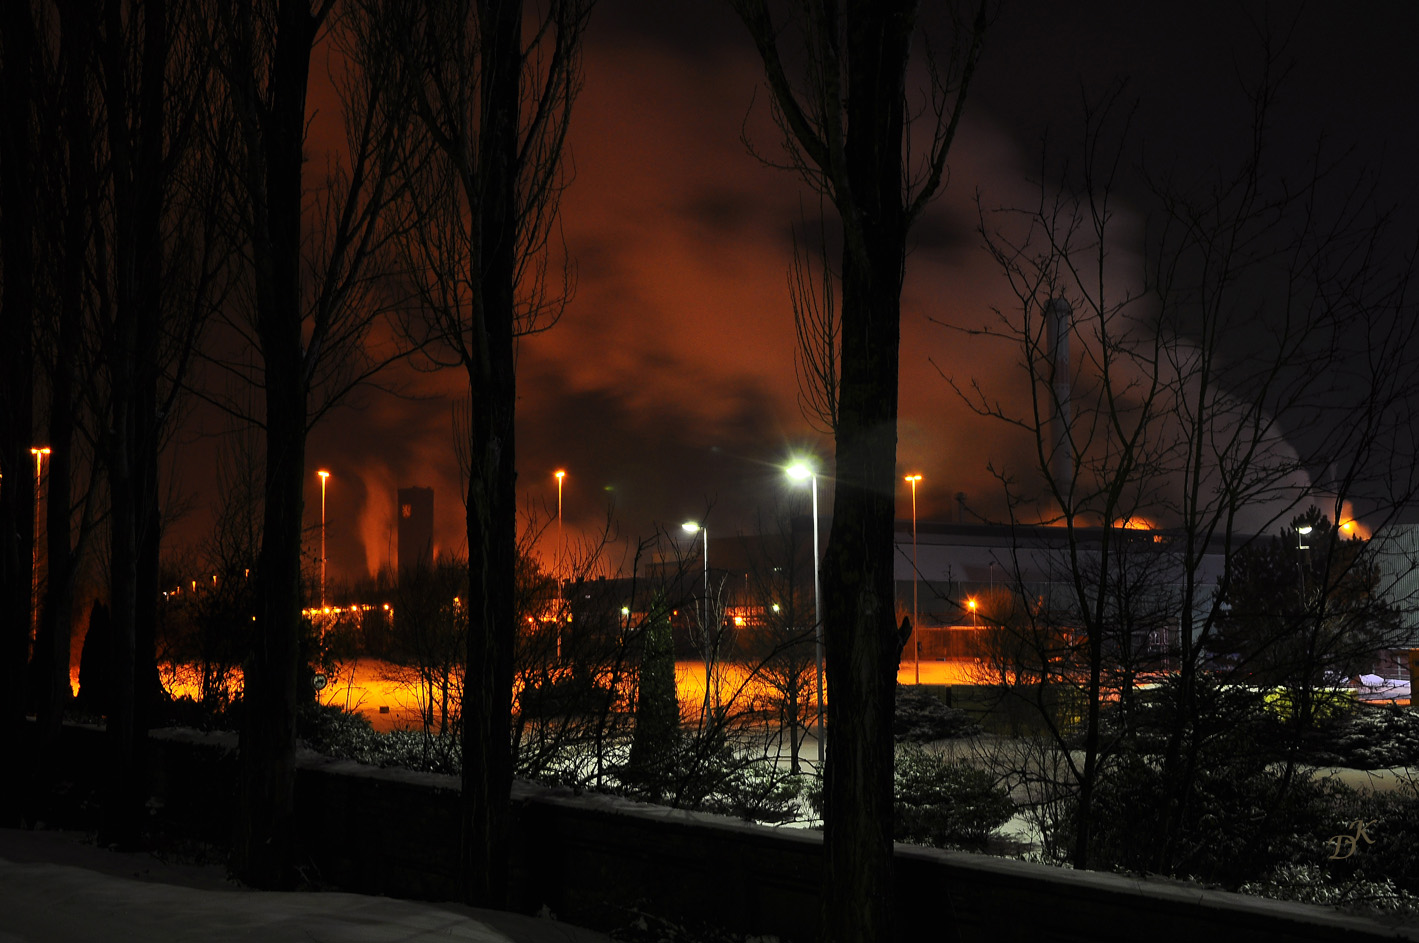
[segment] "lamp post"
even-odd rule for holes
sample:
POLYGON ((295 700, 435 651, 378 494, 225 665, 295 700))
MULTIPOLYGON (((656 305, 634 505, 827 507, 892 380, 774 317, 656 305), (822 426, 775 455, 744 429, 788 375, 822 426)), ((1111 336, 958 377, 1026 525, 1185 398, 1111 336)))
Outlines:
POLYGON ((557 508, 558 542, 555 569, 558 592, 558 598, 562 604, 556 618, 556 661, 561 662, 563 625, 567 615, 567 611, 564 581, 565 577, 564 567, 565 547, 563 524, 563 485, 567 472, 563 469, 558 469, 553 473, 557 483, 557 508))
POLYGON ((37 633, 39 616, 40 560, 40 538, 42 465, 45 457, 51 454, 51 447, 34 447, 30 450, 35 459, 34 511, 32 557, 32 614, 31 630, 32 636, 37 633))
POLYGON ((557 563, 559 585, 563 577, 562 570, 562 564, 565 551, 565 546, 563 526, 563 485, 566 474, 565 470, 559 469, 554 472, 557 483, 558 556, 557 563))
POLYGON ((912 561, 913 565, 912 579, 913 587, 913 611, 912 634, 914 650, 914 660, 915 684, 920 685, 919 644, 918 578, 917 551, 917 506, 916 501, 917 485, 922 479, 922 475, 918 474, 906 475, 905 480, 910 484, 912 493, 912 529, 913 551, 912 561))
POLYGON ((799 461, 787 469, 787 474, 795 480, 809 480, 811 485, 813 526, 815 655, 816 669, 816 693, 817 759, 821 768, 825 735, 823 724, 824 659, 822 607, 819 553, 819 521, 816 471, 805 463, 799 461))
MULTIPOLYGON (((1312 525, 1307 524, 1297 527, 1298 551, 1309 551, 1309 546, 1303 539, 1313 531, 1312 525)), ((1306 589, 1305 570, 1305 557, 1303 553, 1298 560, 1298 566, 1300 573, 1301 604, 1303 609, 1306 605, 1305 594, 1306 589)))
POLYGON ((689 534, 701 533, 703 540, 703 576, 704 584, 702 602, 701 627, 704 634, 705 678, 706 686, 704 708, 706 715, 709 711, 712 686, 712 638, 709 622, 709 596, 708 535, 707 527, 701 523, 689 521, 682 524, 682 529, 689 534))
POLYGON ((321 607, 324 608, 326 604, 326 485, 331 472, 323 469, 317 471, 321 484, 321 580, 320 587, 321 607))
POLYGON ((972 615, 972 622, 973 628, 978 628, 977 615, 977 600, 972 596, 967 602, 968 607, 972 615))

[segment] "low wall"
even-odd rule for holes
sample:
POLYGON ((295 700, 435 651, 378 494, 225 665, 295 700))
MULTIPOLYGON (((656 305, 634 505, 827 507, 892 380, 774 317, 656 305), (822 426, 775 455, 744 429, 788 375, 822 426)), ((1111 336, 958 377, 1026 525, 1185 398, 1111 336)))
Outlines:
MULTIPOLYGON (((549 911, 563 921, 606 930, 627 925, 642 914, 693 930, 698 924, 789 941, 816 940, 822 848, 818 832, 752 825, 717 816, 666 809, 603 796, 577 796, 518 783, 514 790, 512 904, 523 912, 549 911)), ((1181 884, 1062 869, 973 854, 898 845, 896 856, 897 919, 901 938, 976 941, 1028 940, 1058 943, 1238 939, 1259 943, 1419 940, 1419 926, 1397 927, 1314 907, 1262 900, 1181 884)), ((458 787, 456 777, 378 769, 303 752, 298 763, 297 820, 311 882, 357 892, 437 900, 457 899, 458 787)), ((173 830, 208 838, 229 827, 235 746, 233 735, 162 732, 154 734, 153 785, 159 817, 173 830)), ((85 751, 96 746, 90 732, 75 739, 85 751)))

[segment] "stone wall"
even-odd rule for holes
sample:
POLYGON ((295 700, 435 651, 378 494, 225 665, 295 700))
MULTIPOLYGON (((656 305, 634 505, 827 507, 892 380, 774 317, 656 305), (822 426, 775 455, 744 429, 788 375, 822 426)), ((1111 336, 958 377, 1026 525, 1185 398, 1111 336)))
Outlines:
MULTIPOLYGON (((518 783, 514 790, 512 903, 524 913, 548 912, 565 921, 608 931, 640 919, 693 929, 701 924, 790 942, 816 939, 822 842, 815 831, 756 826, 717 816, 659 808, 606 796, 577 796, 518 783)), ((900 938, 975 941, 1027 940, 1054 943, 1243 939, 1253 943, 1419 940, 1419 926, 1395 927, 1314 907, 1261 900, 1182 884, 1066 870, 981 855, 899 846, 896 858, 900 938)), ((454 777, 378 769, 304 753, 300 756, 296 813, 311 884, 359 892, 435 900, 457 899, 458 783, 454 777)), ((153 739, 155 816, 169 832, 210 840, 229 831, 235 776, 233 735, 160 732, 153 739)), ((86 732, 75 747, 96 748, 95 732, 86 732)))

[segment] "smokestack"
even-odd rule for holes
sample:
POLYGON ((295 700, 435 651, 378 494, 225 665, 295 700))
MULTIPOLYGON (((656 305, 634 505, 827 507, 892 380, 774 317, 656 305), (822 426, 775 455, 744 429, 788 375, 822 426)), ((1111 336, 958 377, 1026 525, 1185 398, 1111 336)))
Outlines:
POLYGON ((1072 307, 1063 297, 1049 299, 1046 305, 1046 336, 1049 356, 1054 409, 1051 422, 1052 442, 1053 447, 1050 472, 1058 492, 1067 498, 1072 490, 1071 486, 1074 470, 1070 430, 1071 419, 1070 398, 1070 367, 1069 338, 1072 307))

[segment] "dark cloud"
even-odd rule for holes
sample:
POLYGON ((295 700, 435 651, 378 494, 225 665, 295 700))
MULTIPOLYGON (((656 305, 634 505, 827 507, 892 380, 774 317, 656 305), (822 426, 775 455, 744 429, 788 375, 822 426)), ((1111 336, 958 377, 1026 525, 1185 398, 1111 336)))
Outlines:
MULTIPOLYGON (((799 415, 786 277, 795 225, 804 205, 817 206, 794 175, 766 166, 744 148, 741 133, 772 156, 782 136, 772 123, 754 52, 728 5, 719 1, 602 0, 587 35, 585 84, 570 130, 577 175, 561 206, 568 247, 579 269, 578 291, 555 329, 524 341, 519 358, 519 490, 542 514, 555 513, 555 468, 566 468, 563 511, 578 534, 597 530, 612 503, 623 533, 638 536, 712 509, 711 527, 741 530, 781 497, 780 460, 796 447, 815 446, 827 462, 831 454, 799 415)), ((1019 472, 1031 465, 1030 445, 1003 423, 974 415, 942 377, 981 384, 1006 410, 1023 411, 1028 394, 1014 350, 941 327, 983 325, 1011 300, 1000 274, 977 245, 975 194, 988 206, 1026 206, 1036 199, 1040 142, 1046 131, 1062 155, 1079 141, 1081 100, 1126 77, 1138 135, 1158 164, 1196 173, 1230 148, 1247 115, 1235 96, 1238 74, 1252 64, 1259 3, 1150 4, 1111 0, 1087 4, 1002 4, 951 159, 951 186, 914 230, 903 295, 899 465, 926 475, 918 497, 922 517, 954 514, 956 492, 966 492, 971 507, 998 514, 1001 488, 987 466, 1019 472)), ((463 515, 451 412, 466 395, 461 372, 406 376, 412 400, 372 394, 328 417, 310 438, 307 522, 319 524, 318 466, 330 468, 328 551, 333 569, 352 575, 385 561, 393 526, 394 488, 415 484, 435 487, 439 543, 459 546, 463 515)), ((1372 167, 1387 156, 1400 171, 1381 181, 1385 193, 1413 193, 1404 161, 1415 150, 1415 82, 1394 80, 1407 62, 1419 6, 1390 4, 1305 12, 1293 40, 1296 68, 1281 105, 1297 154, 1327 128, 1372 167)), ((1140 233, 1141 174, 1115 209, 1140 233)), ((925 4, 922 15, 932 22, 943 5, 925 4)), ((1116 256, 1126 262, 1138 246, 1122 244, 1116 256)))

